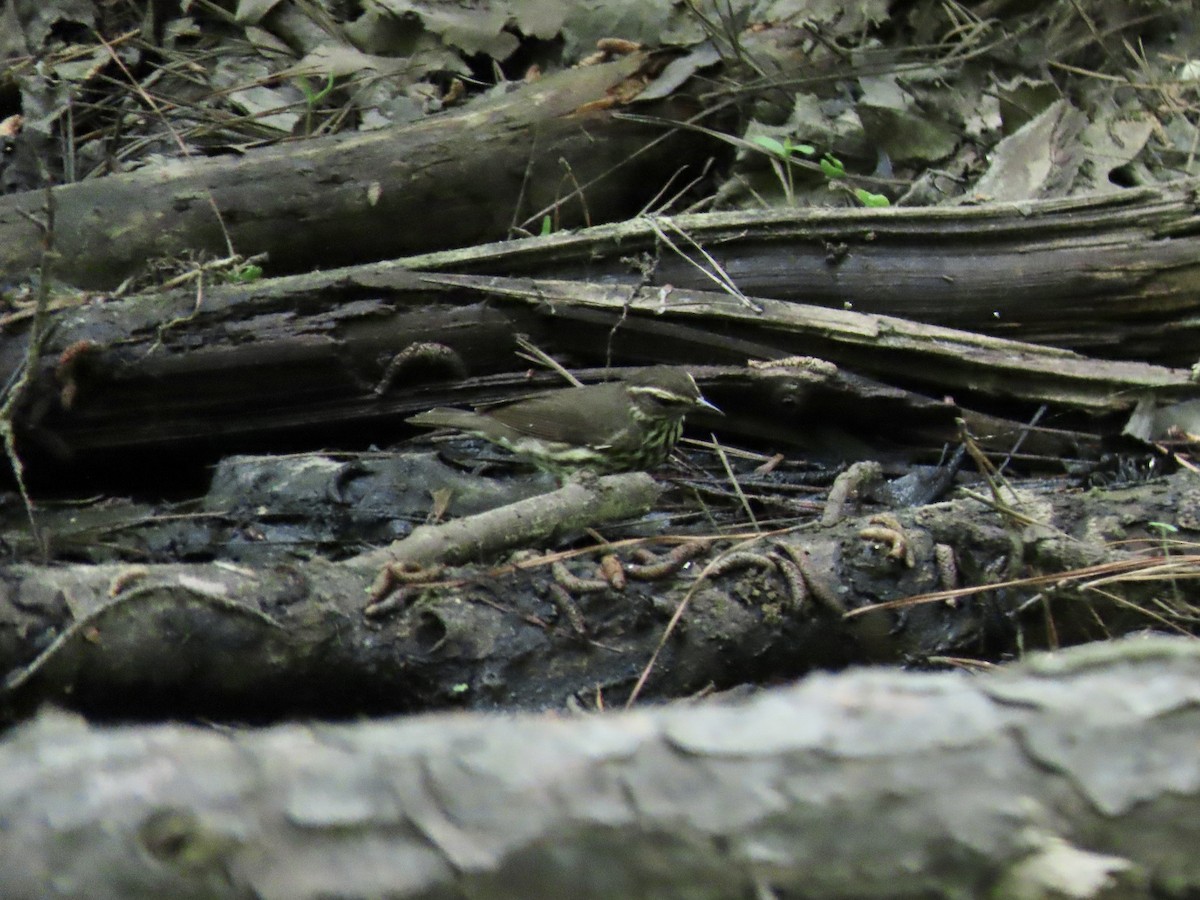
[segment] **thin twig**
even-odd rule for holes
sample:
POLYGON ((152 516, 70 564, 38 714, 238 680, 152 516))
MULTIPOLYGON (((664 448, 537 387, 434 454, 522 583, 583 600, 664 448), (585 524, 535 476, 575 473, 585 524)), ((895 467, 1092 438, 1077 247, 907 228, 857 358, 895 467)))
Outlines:
POLYGON ((747 297, 737 286, 733 280, 710 253, 689 235, 680 229, 668 217, 644 216, 643 218, 655 233, 657 237, 679 256, 712 281, 722 290, 734 297, 745 306, 757 313, 761 313, 763 309, 747 297), (662 224, 665 224, 686 241, 704 258, 711 268, 701 265, 681 249, 664 231, 662 224))
MULTIPOLYGON (((114 47, 97 31, 93 29, 93 34, 98 42, 104 47, 113 63, 119 68, 143 102, 156 114, 166 130, 171 135, 184 157, 191 157, 191 151, 153 98, 149 95, 126 65, 122 58, 115 51, 114 47)), ((225 241, 228 256, 233 257, 237 255, 223 217, 212 192, 206 189, 204 193, 225 241)))
POLYGON ((763 535, 757 535, 740 542, 711 560, 699 574, 678 604, 650 658, 640 675, 625 704, 626 709, 632 708, 656 664, 658 657, 677 626, 696 591, 706 582, 711 574, 719 571, 723 560, 730 555, 738 552, 762 539, 763 535))
POLYGON ((535 345, 525 335, 519 335, 516 340, 518 348, 523 352, 517 356, 542 365, 556 372, 571 384, 576 387, 582 386, 582 382, 548 354, 535 345))
POLYGON ((748 518, 751 525, 755 531, 761 533, 761 528, 753 512, 748 499, 744 492, 736 475, 733 471, 723 447, 717 439, 715 433, 710 433, 715 450, 729 480, 748 518))
POLYGON ((42 233, 42 248, 36 304, 29 332, 29 342, 19 376, 8 386, 0 410, 0 434, 29 520, 32 536, 44 558, 47 553, 47 548, 37 524, 33 503, 26 487, 23 464, 17 452, 13 421, 17 408, 37 369, 48 320, 50 285, 55 254, 54 247, 56 198, 53 193, 50 176, 43 166, 42 176, 45 187, 44 219, 36 222, 42 233))

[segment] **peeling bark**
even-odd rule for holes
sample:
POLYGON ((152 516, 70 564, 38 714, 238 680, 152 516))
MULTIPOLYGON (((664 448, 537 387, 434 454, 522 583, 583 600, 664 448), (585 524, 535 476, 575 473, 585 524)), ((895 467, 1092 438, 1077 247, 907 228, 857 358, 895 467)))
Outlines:
POLYGON ((1167 186, 1064 199, 925 208, 766 210, 636 219, 563 235, 427 254, 404 262, 412 268, 484 275, 524 276, 683 290, 710 290, 719 274, 746 295, 881 315, 1115 357, 1189 366, 1194 361, 1180 330, 1191 331, 1200 285, 1200 240, 1193 182, 1184 180, 1167 186), (644 272, 629 266, 641 254, 644 272))

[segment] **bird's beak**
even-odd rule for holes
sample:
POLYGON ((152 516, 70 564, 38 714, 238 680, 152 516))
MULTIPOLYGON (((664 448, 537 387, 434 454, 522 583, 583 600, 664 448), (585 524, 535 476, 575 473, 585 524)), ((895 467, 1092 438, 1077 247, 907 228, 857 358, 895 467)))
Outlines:
POLYGON ((724 415, 723 411, 715 405, 701 396, 698 401, 697 406, 722 416, 724 415))

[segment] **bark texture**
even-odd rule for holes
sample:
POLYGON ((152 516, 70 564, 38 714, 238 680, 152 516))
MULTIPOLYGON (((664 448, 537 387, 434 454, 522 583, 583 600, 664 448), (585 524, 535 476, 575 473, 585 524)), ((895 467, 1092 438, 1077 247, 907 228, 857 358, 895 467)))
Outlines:
MULTIPOLYGON (((142 524, 145 547, 168 546, 175 555, 216 554, 216 563, 10 566, 0 596, 0 666, 7 672, 0 698, 10 718, 50 701, 99 715, 143 719, 156 715, 266 720, 299 714, 349 716, 386 710, 607 708, 625 701, 648 668, 642 699, 655 700, 854 663, 920 661, 933 665, 964 664, 1001 655, 1019 641, 1026 648, 1101 639, 1153 627, 1183 629, 1194 618, 1185 583, 1172 580, 1194 562, 1181 552, 1163 560, 1151 522, 1192 530, 1200 518, 1187 472, 1166 483, 1110 492, 1024 493, 999 512, 976 500, 957 500, 879 516, 863 511, 873 491, 891 488, 861 479, 848 490, 832 489, 821 522, 783 534, 692 537, 651 533, 591 549, 544 556, 527 550, 553 547, 553 534, 567 527, 615 532, 614 509, 636 521, 655 488, 644 474, 613 476, 466 518, 341 562, 297 559, 287 540, 316 546, 291 509, 266 509, 276 483, 315 521, 337 521, 346 502, 380 485, 378 518, 393 524, 407 501, 415 512, 429 505, 429 491, 450 494, 466 507, 484 499, 462 475, 429 459, 367 482, 365 464, 308 458, 289 487, 264 464, 246 467, 242 506, 227 505, 207 519, 185 516, 177 531, 149 516, 142 524), (526 554, 512 559, 491 559, 505 540, 521 544, 526 554), (600 576, 608 555, 624 577, 600 576), (413 485, 407 499, 394 485, 413 485), (503 523, 526 519, 521 531, 503 523)), ((79 542, 84 548, 133 541, 139 525, 111 514, 108 527, 79 542)))
POLYGON ((447 716, 352 725, 289 725, 245 733, 172 726, 109 730, 48 714, 0 743, 0 806, 6 811, 0 853, 7 897, 36 899, 54 893, 95 898, 388 896, 398 898, 722 898, 767 895, 815 898, 875 897, 1043 896, 1069 886, 1073 896, 1148 897, 1159 890, 1182 894, 1200 888, 1200 765, 1193 750, 1200 739, 1200 657, 1193 642, 1130 640, 1046 657, 984 676, 864 670, 815 677, 750 699, 591 718, 447 716))
MULTIPOLYGON (((201 250, 217 256, 268 254, 272 273, 293 272, 502 239, 516 226, 538 231, 543 211, 564 228, 634 215, 683 165, 700 167, 716 147, 711 141, 667 136, 669 129, 613 119, 613 89, 655 63, 653 54, 634 54, 617 62, 567 71, 487 101, 410 125, 250 151, 243 156, 188 160, 57 188, 56 277, 84 287, 111 288, 152 260, 201 250)), ((12 274, 37 268, 43 239, 34 221, 44 201, 40 190, 0 197, 0 268, 12 274)), ((697 110, 685 101, 665 101, 656 110, 659 115, 690 115, 697 110)))
MULTIPOLYGON (((45 362, 17 425, 45 463, 74 461, 87 452, 191 450, 209 443, 237 450, 284 434, 297 446, 326 443, 329 431, 361 440, 398 435, 401 417, 434 405, 489 402, 513 395, 478 382, 467 397, 446 393, 465 376, 511 371, 518 335, 525 334, 551 354, 583 366, 662 361, 737 365, 798 355, 819 357, 845 370, 795 372, 770 389, 764 376, 751 392, 735 388, 725 428, 785 447, 824 422, 853 429, 855 415, 875 426, 882 407, 893 436, 924 428, 940 443, 954 438, 953 429, 930 427, 934 403, 855 378, 865 376, 937 397, 950 392, 966 407, 995 413, 1013 403, 1018 416, 1042 402, 1067 415, 1058 427, 1086 431, 1096 414, 1127 414, 1140 399, 1177 400, 1197 395, 1188 370, 1125 360, 1101 360, 1057 348, 861 311, 878 303, 879 290, 866 279, 839 279, 845 309, 684 287, 686 281, 712 288, 709 279, 679 272, 671 290, 639 282, 617 286, 627 265, 597 262, 573 273, 596 282, 408 271, 410 263, 450 269, 558 268, 559 253, 603 258, 663 230, 661 221, 630 234, 615 227, 583 238, 562 237, 530 247, 363 266, 242 286, 205 286, 58 311, 45 362)), ((1145 266, 1136 282, 1104 268, 1114 259, 1100 244, 1125 240, 1126 221, 1186 224, 1187 213, 1164 193, 1144 203, 1081 205, 1098 232, 1077 233, 1061 203, 1040 205, 1038 214, 932 210, 841 214, 835 232, 857 218, 871 234, 872 271, 919 301, 929 285, 900 278, 901 268, 924 265, 935 282, 947 273, 928 249, 959 241, 974 268, 950 279, 963 293, 961 303, 946 296, 935 318, 1019 334, 1052 316, 1057 333, 1097 334, 1111 326, 1109 352, 1132 340, 1154 357, 1178 361, 1197 292, 1187 285, 1194 262, 1159 259, 1144 236, 1145 266), (1024 260, 1012 276, 1000 321, 1026 324, 996 329, 994 315, 964 311, 987 293, 976 274, 1012 264, 1012 253, 1024 260), (1098 241, 1087 255, 1111 297, 1078 283, 1061 243, 1098 241), (1174 323, 1169 329, 1124 321, 1165 315, 1174 323), (901 242, 905 230, 920 230, 925 250, 901 242), (1053 309, 1036 298, 1043 288, 1061 298, 1053 309)), ((695 217, 672 222, 712 244, 734 270, 757 264, 788 265, 809 239, 798 237, 802 219, 695 217)), ((0 373, 14 372, 23 362, 26 337, 15 320, 12 334, 0 343, 0 373)), ((1186 233, 1157 249, 1200 258, 1200 243, 1186 233)), ((656 265, 673 265, 674 253, 659 246, 656 265)), ((802 277, 816 278, 826 264, 812 263, 802 277)))
POLYGON ((1183 364, 1193 361, 1179 338, 1190 329, 1200 282, 1195 181, 1183 180, 1160 188, 1141 188, 1089 197, 932 208, 848 209, 814 208, 707 214, 615 223, 576 234, 426 255, 407 262, 411 267, 492 275, 502 274, 704 290, 726 279, 747 295, 877 314, 1114 357, 1183 364), (640 269, 629 265, 643 253, 640 269))

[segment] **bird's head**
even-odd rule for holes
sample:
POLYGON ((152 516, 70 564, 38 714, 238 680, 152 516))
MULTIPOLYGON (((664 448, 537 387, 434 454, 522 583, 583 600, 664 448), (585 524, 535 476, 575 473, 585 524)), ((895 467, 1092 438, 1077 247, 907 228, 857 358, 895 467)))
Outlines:
POLYGON ((626 380, 626 387, 637 415, 653 418, 683 418, 687 413, 703 408, 721 415, 721 410, 704 398, 693 376, 682 368, 666 366, 653 366, 632 374, 626 380))

